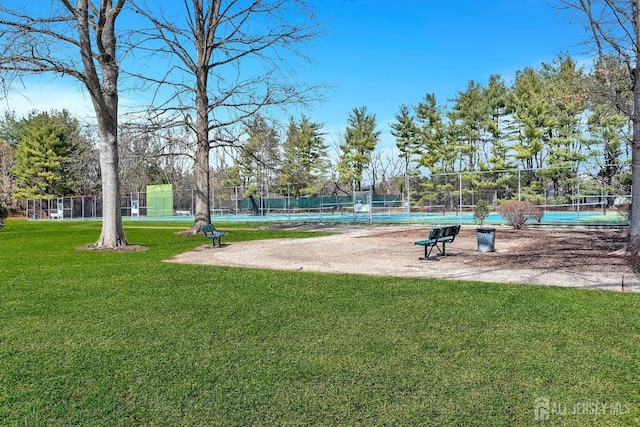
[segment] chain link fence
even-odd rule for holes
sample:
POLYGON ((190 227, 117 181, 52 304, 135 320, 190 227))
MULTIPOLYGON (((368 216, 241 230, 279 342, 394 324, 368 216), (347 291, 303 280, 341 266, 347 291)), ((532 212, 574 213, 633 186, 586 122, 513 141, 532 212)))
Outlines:
MULTIPOLYGON (((607 209, 626 210, 630 200, 630 188, 621 185, 613 188, 589 176, 576 173, 560 182, 547 170, 543 172, 518 170, 494 172, 445 174, 411 179, 408 186, 395 194, 376 194, 375 188, 365 185, 365 191, 353 191, 349 194, 315 196, 311 197, 292 197, 287 187, 280 186, 246 187, 213 187, 210 196, 210 215, 250 216, 255 217, 283 215, 292 220, 298 214, 313 214, 325 216, 346 215, 358 215, 366 217, 412 213, 456 214, 460 216, 465 212, 472 212, 477 202, 482 199, 493 209, 504 200, 526 200, 541 206, 545 212, 562 211, 582 212, 599 210, 605 213, 607 209)), ((121 195, 121 213, 123 217, 140 218, 186 218, 194 215, 196 190, 175 190, 171 189, 164 193, 131 192, 121 195)), ((26 201, 25 216, 31 219, 89 219, 102 217, 102 200, 100 196, 90 195, 43 199, 30 199, 26 201)))

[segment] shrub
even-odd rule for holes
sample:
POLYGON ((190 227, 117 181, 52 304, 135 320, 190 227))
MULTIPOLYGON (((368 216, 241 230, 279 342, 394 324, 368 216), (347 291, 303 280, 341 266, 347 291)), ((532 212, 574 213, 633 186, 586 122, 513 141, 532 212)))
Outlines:
POLYGON ((0 205, 0 229, 2 229, 4 225, 4 222, 8 215, 8 213, 9 213, 7 208, 1 204, 0 205))
POLYGON ((540 222, 543 215, 543 211, 539 206, 527 201, 507 201, 498 206, 497 209, 498 214, 504 218, 516 229, 520 229, 528 219, 534 219, 540 222))
POLYGON ((474 214, 473 218, 478 222, 480 226, 482 226, 486 217, 489 215, 490 211, 489 204, 484 200, 479 200, 476 204, 474 210, 474 214))
POLYGON ((629 203, 625 203, 623 204, 619 204, 617 207, 617 213, 618 217, 626 223, 628 224, 630 223, 631 211, 631 204, 629 203))

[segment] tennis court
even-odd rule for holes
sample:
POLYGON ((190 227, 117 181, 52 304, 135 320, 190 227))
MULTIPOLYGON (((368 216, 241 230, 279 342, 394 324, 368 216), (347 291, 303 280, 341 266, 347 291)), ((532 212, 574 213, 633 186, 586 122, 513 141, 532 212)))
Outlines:
MULTIPOLYGON (((268 213, 261 215, 252 215, 245 213, 221 213, 212 215, 212 222, 233 222, 314 223, 403 224, 435 224, 456 223, 472 225, 477 223, 473 217, 473 212, 395 212, 391 211, 383 212, 360 213, 333 211, 326 211, 322 212, 310 212, 268 213)), ((572 211, 546 211, 540 222, 530 220, 527 224, 553 225, 614 226, 626 225, 626 218, 617 211, 613 210, 605 212, 601 209, 596 210, 572 211)), ((498 225, 507 224, 506 220, 493 211, 485 220, 484 225, 498 225)), ((148 218, 153 220, 184 221, 193 220, 194 216, 186 215, 177 216, 148 218)), ((140 217, 141 221, 147 217, 140 217)))

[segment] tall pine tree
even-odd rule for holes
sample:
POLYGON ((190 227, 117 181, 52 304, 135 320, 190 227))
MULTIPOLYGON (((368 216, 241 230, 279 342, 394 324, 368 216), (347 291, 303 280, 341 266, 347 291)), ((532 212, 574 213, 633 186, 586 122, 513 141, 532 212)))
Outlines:
POLYGON ((326 181, 326 173, 329 168, 329 161, 327 157, 327 146, 324 141, 324 135, 321 124, 313 122, 307 117, 303 115, 300 121, 296 122, 291 118, 287 134, 287 138, 284 144, 283 162, 281 178, 281 183, 287 185, 291 195, 295 197, 318 195, 326 181))
POLYGON ((376 131, 376 115, 367 113, 367 108, 364 106, 358 108, 354 108, 348 119, 348 125, 344 137, 344 142, 340 145, 341 155, 337 167, 342 183, 354 183, 357 191, 362 191, 362 182, 365 169, 371 162, 371 155, 380 140, 380 131, 376 131))
POLYGON ((413 159, 419 152, 419 128, 417 126, 408 106, 402 105, 398 114, 395 115, 396 122, 391 124, 391 133, 396 139, 396 145, 399 151, 399 155, 404 163, 404 179, 402 183, 401 193, 404 194, 409 184, 409 178, 417 174, 417 168, 412 167, 413 159))
POLYGON ((78 123, 64 110, 62 113, 42 113, 34 114, 25 121, 15 154, 15 163, 12 171, 16 178, 13 198, 19 199, 34 198, 52 198, 68 194, 73 191, 71 187, 73 180, 69 160, 77 144, 78 136, 78 123))

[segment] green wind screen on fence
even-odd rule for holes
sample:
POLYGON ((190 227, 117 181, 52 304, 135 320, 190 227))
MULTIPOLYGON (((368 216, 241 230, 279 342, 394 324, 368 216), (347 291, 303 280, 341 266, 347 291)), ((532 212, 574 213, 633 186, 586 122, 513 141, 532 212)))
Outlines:
POLYGON ((147 217, 156 217, 173 216, 173 184, 166 184, 164 185, 147 185, 147 217))

